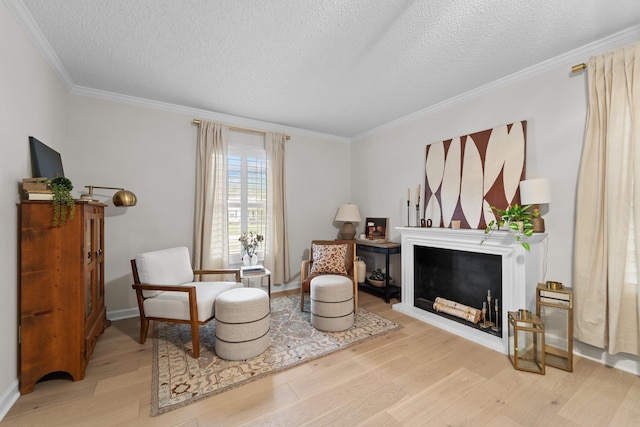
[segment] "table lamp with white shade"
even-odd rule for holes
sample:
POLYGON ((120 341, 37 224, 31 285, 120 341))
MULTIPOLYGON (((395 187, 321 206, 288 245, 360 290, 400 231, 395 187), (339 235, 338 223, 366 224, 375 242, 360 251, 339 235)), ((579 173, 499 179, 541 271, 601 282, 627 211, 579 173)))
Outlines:
POLYGON ((356 234, 356 230, 352 222, 357 222, 361 221, 361 217, 357 205, 348 203, 340 206, 334 221, 342 221, 343 223, 342 227, 340 228, 339 235, 340 238, 346 240, 353 240, 356 234))
POLYGON ((551 202, 551 195, 550 182, 546 179, 541 178, 537 179, 529 179, 520 182, 520 197, 522 205, 532 205, 533 212, 539 214, 532 219, 533 229, 534 232, 544 232, 545 230, 544 220, 541 216, 539 206, 541 204, 547 204, 551 202))

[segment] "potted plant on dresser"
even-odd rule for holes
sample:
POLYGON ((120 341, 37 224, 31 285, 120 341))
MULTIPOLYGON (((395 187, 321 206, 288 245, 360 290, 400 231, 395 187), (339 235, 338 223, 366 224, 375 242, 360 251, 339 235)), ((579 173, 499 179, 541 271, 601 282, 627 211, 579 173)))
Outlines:
POLYGON ((73 219, 75 212, 75 202, 71 193, 73 186, 70 180, 64 177, 57 177, 47 181, 53 191, 53 201, 54 209, 53 226, 61 226, 65 224, 67 220, 73 219))

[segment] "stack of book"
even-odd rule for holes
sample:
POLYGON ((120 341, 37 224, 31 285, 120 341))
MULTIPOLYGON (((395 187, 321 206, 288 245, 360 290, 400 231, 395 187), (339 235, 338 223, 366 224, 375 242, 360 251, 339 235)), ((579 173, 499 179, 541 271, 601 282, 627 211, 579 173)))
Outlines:
POLYGON ((24 178, 22 184, 22 198, 28 200, 53 200, 53 193, 52 189, 47 186, 46 178, 24 178))
POLYGON ((241 269, 242 274, 258 274, 265 273, 265 269, 263 265, 253 265, 249 266, 242 266, 241 269))

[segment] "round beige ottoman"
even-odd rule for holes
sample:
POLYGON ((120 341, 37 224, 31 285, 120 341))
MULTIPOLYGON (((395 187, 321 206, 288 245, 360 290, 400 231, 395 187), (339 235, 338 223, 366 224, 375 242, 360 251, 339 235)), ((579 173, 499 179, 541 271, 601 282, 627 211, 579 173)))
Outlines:
POLYGON ((333 332, 343 331, 350 328, 354 322, 354 298, 353 283, 351 279, 347 277, 338 275, 322 275, 313 278, 310 284, 311 300, 311 323, 317 329, 322 331, 333 332))
POLYGON ((227 360, 245 360, 258 356, 268 348, 270 339, 270 302, 268 294, 264 290, 255 288, 235 288, 222 293, 215 299, 215 351, 218 357, 227 360))

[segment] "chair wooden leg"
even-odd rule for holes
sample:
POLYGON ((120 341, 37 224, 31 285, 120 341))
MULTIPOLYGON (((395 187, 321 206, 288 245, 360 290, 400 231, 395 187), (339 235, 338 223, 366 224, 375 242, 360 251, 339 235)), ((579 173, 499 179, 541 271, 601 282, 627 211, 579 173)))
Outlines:
POLYGON ((354 314, 357 315, 358 313, 358 287, 357 282, 354 287, 354 314))
POLYGON ((192 342, 194 359, 195 358, 199 358, 200 353, 199 334, 199 330, 197 321, 191 323, 192 342))
POLYGON ((142 316, 140 318, 141 325, 140 328, 140 344, 144 344, 146 340, 149 326, 149 321, 146 317, 142 316))

